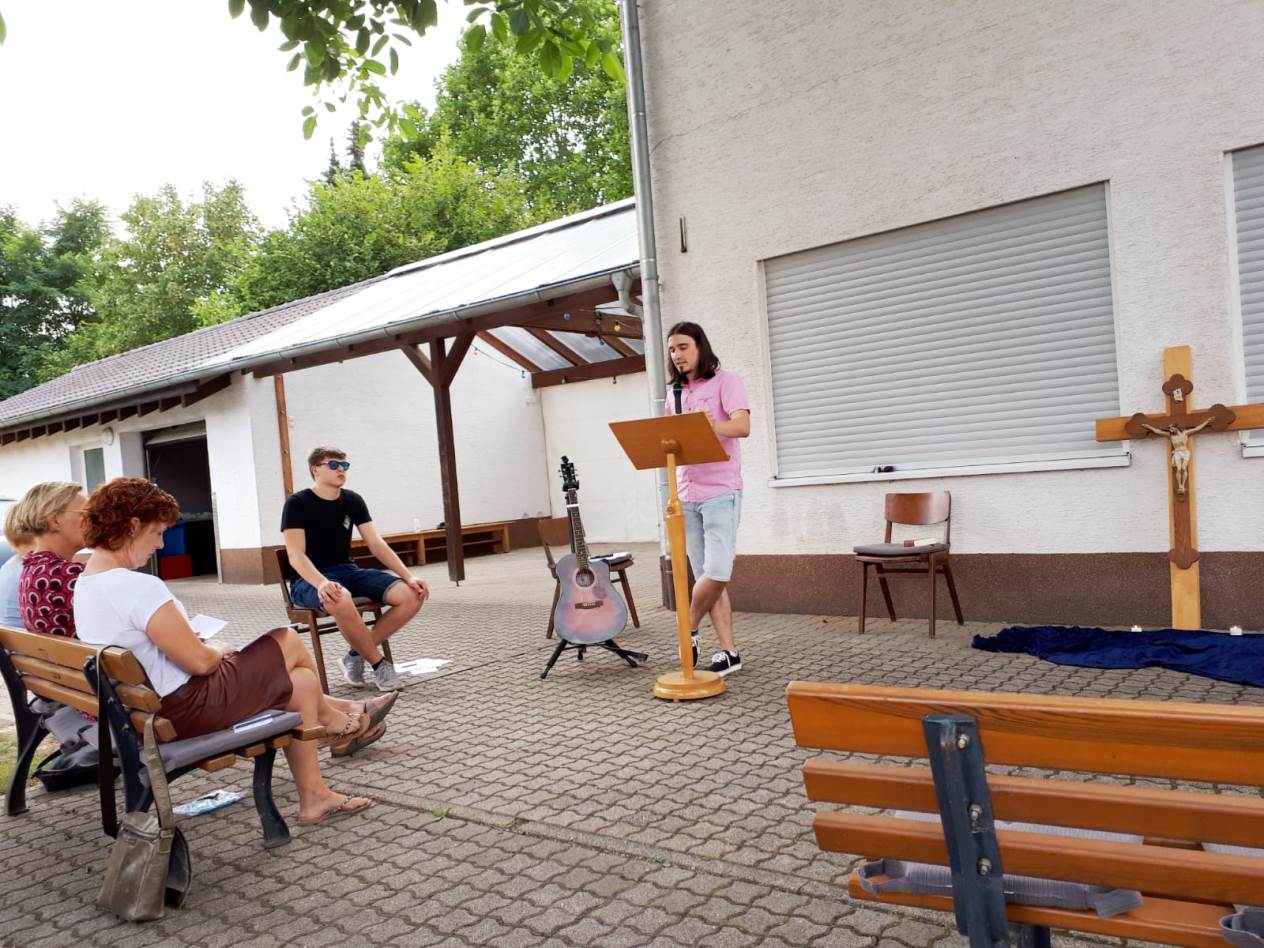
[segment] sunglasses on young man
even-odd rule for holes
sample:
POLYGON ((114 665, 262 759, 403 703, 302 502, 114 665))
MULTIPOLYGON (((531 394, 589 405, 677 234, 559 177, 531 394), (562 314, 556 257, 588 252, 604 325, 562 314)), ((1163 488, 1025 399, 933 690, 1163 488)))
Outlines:
POLYGON ((348 472, 351 466, 351 462, 343 460, 327 460, 324 464, 333 471, 343 470, 348 472))

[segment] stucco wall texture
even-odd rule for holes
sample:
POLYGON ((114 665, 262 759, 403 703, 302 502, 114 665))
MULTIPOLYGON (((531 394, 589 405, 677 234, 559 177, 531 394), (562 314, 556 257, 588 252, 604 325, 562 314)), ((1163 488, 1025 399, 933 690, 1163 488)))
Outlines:
MULTIPOLYGON (((1259 53, 1264 47, 1264 5, 1253 2, 917 2, 695 0, 641 3, 655 209, 665 324, 691 317, 706 326, 724 362, 744 375, 753 400, 753 427, 744 462, 746 492, 740 550, 753 554, 842 552, 879 534, 883 493, 947 488, 954 495, 954 553, 1080 553, 1167 550, 1168 532, 1164 445, 1154 440, 1134 444, 1129 467, 775 488, 759 261, 777 255, 1098 182, 1107 182, 1121 413, 1160 410, 1163 347, 1192 345, 1196 405, 1242 402, 1245 392, 1228 195, 1228 151, 1264 142, 1264 85, 1258 81, 1259 53), (688 250, 682 252, 678 225, 687 222, 688 250)), ((1264 550, 1264 460, 1244 458, 1234 433, 1199 439, 1197 497, 1201 550, 1264 550)))

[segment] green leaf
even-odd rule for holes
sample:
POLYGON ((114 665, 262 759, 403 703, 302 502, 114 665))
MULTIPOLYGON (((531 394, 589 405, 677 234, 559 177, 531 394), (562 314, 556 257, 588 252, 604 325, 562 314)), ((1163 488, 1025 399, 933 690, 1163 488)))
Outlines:
POLYGON ((304 45, 304 53, 308 61, 314 66, 320 66, 325 60, 326 56, 324 47, 317 43, 309 42, 304 45))
POLYGON ((296 39, 287 40, 287 41, 277 48, 278 50, 284 52, 292 50, 296 48, 300 45, 300 41, 296 39))
POLYGON ((479 24, 471 27, 465 32, 464 41, 467 49, 473 52, 477 52, 484 46, 486 38, 486 30, 483 25, 479 24))
POLYGON ((607 52, 602 58, 602 66, 606 73, 614 80, 621 83, 625 81, 625 77, 622 64, 618 56, 613 52, 607 52))
POLYGON ((4 20, 2 16, 0 16, 0 45, 4 42, 7 36, 7 29, 4 20))
POLYGON ((287 65, 287 71, 294 71, 299 65, 302 59, 302 52, 296 52, 287 65))
POLYGON ((574 63, 573 57, 568 52, 562 52, 557 77, 561 82, 566 82, 572 74, 574 63))
POLYGON ((530 20, 525 10, 519 8, 512 11, 509 16, 509 24, 514 34, 520 36, 526 34, 532 29, 530 20))
POLYGON ((557 44, 550 39, 545 41, 540 48, 539 56, 542 67, 549 76, 556 77, 560 71, 561 61, 561 55, 557 44))
POLYGON ((584 57, 585 66, 589 68, 595 67, 601 59, 602 51, 599 45, 594 42, 589 42, 584 57))
POLYGON ((395 33, 391 36, 397 41, 408 47, 412 47, 412 42, 406 35, 399 33, 395 33))
POLYGON ((244 10, 245 0, 228 0, 228 6, 230 14, 233 18, 239 17, 244 10))
POLYGON ((251 20, 259 31, 265 31, 269 22, 269 11, 257 2, 252 4, 251 11, 251 20))
POLYGON ((305 140, 311 140, 317 125, 317 116, 311 115, 303 122, 303 135, 305 140))
POLYGON ((326 109, 328 113, 336 113, 336 106, 331 102, 327 101, 323 103, 326 109))
POLYGON ((383 33, 374 44, 372 49, 370 55, 375 56, 379 54, 389 41, 389 36, 383 33))
POLYGON ((502 14, 498 12, 492 15, 491 22, 492 32, 498 42, 505 43, 509 40, 509 26, 507 18, 502 14))
POLYGON ((517 52, 524 54, 532 51, 543 42, 545 35, 543 31, 537 30, 532 30, 519 38, 516 44, 516 48, 517 52))
POLYGON ((483 13, 487 12, 489 8, 485 6, 480 6, 471 11, 467 15, 467 22, 472 23, 480 17, 483 13))
POLYGON ((399 65, 399 57, 396 49, 392 47, 389 51, 389 71, 393 76, 397 73, 399 65))
POLYGON ((308 105, 303 108, 302 113, 305 116, 309 116, 315 114, 315 107, 308 105))
POLYGON ((371 36, 368 31, 364 29, 360 29, 357 34, 355 45, 355 50, 358 55, 363 56, 367 53, 371 42, 371 36))
POLYGON ((378 61, 372 59, 368 59, 364 61, 363 67, 369 72, 379 75, 386 75, 386 67, 378 61))

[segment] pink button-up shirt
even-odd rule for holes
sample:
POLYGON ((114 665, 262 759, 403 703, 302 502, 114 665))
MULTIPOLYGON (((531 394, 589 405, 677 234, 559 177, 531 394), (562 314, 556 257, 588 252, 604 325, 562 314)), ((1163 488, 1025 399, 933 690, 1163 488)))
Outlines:
MULTIPOLYGON (((729 456, 727 461, 681 466, 677 467, 677 490, 682 501, 699 502, 742 488, 740 444, 738 439, 719 436, 720 443, 729 456)), ((716 421, 728 421, 736 411, 749 411, 749 403, 743 382, 736 373, 720 368, 711 379, 700 379, 682 386, 681 414, 707 410, 716 421)), ((668 386, 666 402, 666 414, 676 414, 673 388, 668 386)))

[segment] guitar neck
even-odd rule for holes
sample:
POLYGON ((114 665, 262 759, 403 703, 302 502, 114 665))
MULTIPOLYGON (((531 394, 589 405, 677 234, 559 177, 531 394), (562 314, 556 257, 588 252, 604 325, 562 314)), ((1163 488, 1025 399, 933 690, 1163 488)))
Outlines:
POLYGON ((576 491, 567 491, 567 508, 574 544, 575 553, 581 569, 587 569, 589 555, 578 505, 576 491))

